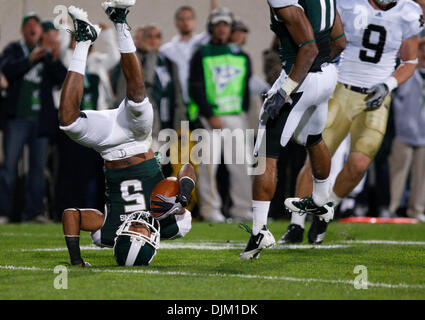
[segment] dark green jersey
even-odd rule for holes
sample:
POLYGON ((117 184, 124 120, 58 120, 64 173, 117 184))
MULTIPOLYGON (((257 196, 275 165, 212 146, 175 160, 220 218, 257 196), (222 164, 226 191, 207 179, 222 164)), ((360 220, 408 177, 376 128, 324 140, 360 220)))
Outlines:
MULTIPOLYGON (((306 15, 311 24, 315 34, 315 38, 319 51, 319 53, 310 70, 310 72, 315 72, 320 71, 320 67, 323 63, 331 61, 330 56, 330 35, 336 16, 336 0, 299 0, 298 4, 303 8, 306 15)), ((299 46, 294 42, 289 33, 284 22, 280 20, 275 12, 276 9, 270 8, 271 18, 271 30, 277 35, 280 40, 281 45, 280 50, 280 55, 283 67, 288 75, 291 70, 295 61, 299 46)))
POLYGON ((156 158, 122 169, 105 169, 105 179, 106 189, 105 193, 106 199, 106 217, 105 222, 101 230, 101 244, 108 246, 113 246, 117 230, 129 214, 138 211, 148 211, 150 208, 150 196, 152 191, 158 182, 164 179, 160 166, 156 158))

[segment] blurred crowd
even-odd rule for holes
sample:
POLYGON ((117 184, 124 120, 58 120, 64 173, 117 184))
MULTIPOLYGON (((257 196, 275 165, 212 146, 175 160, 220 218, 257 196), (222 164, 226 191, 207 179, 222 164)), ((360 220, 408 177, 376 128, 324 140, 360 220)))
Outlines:
MULTIPOLYGON (((22 38, 6 45, 0 57, 0 223, 61 221, 62 211, 67 208, 94 208, 103 211, 104 201, 103 161, 97 153, 72 141, 59 129, 57 112, 60 101, 60 90, 65 79, 75 43, 68 31, 56 29, 52 21, 42 21, 37 14, 31 13, 22 18, 21 30, 22 38)), ((157 139, 160 130, 170 128, 179 132, 181 121, 189 121, 191 130, 203 128, 211 132, 215 129, 255 128, 262 96, 280 75, 279 41, 275 38, 263 54, 264 77, 253 74, 251 59, 243 47, 249 36, 249 26, 227 9, 219 7, 217 0, 211 0, 211 10, 204 33, 196 34, 197 18, 195 10, 188 6, 179 7, 174 16, 176 34, 170 42, 164 43, 160 25, 151 24, 132 28, 138 56, 143 66, 147 94, 154 107, 153 150, 158 151, 160 144, 157 139), (219 67, 226 60, 226 68, 219 67)), ((338 217, 370 215, 386 217, 405 216, 423 219, 425 204, 425 37, 419 44, 419 63, 415 75, 395 91, 387 133, 379 153, 365 178, 351 195, 343 201, 338 209, 338 217)), ((247 164, 201 164, 196 167, 198 178, 197 190, 190 207, 194 216, 207 221, 251 221, 251 177, 247 173, 247 164)), ((80 110, 100 110, 116 108, 126 96, 126 82, 120 66, 120 57, 114 29, 100 23, 102 29, 101 38, 105 44, 105 52, 91 50, 88 58, 84 94, 80 110)), ((282 204, 285 198, 294 194, 296 178, 306 156, 304 148, 292 142, 280 153, 278 185, 269 217, 277 219, 286 217, 282 204)), ((348 140, 340 148, 333 160, 333 171, 336 176, 349 150, 348 140)), ((167 176, 179 171, 179 165, 166 165, 163 169, 167 176)), ((218 145, 209 156, 219 162, 223 155, 218 145)), ((238 149, 244 146, 234 145, 235 154, 253 151, 238 149)))

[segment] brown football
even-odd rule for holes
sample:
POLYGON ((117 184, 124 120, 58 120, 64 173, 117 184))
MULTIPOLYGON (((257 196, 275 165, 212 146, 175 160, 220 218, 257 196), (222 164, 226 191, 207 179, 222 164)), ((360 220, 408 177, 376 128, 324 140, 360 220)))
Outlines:
MULTIPOLYGON (((159 194, 166 197, 171 197, 176 196, 179 192, 179 183, 176 177, 168 177, 159 182, 154 188, 151 194, 150 201, 150 207, 152 208, 159 207, 152 204, 152 201, 161 201, 157 196, 157 194, 159 194)), ((155 216, 161 215, 158 213, 151 213, 155 216)), ((178 214, 182 214, 186 211, 184 209, 178 214)))

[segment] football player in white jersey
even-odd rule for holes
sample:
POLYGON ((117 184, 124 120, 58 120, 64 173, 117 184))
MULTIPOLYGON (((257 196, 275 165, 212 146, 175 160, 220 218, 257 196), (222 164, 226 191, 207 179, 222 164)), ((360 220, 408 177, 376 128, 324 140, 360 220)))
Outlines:
MULTIPOLYGON (((330 195, 330 200, 335 206, 357 186, 380 148, 386 129, 392 91, 398 86, 408 80, 413 74, 417 63, 418 35, 423 25, 422 11, 419 5, 410 0, 338 0, 337 5, 344 27, 347 43, 346 50, 342 53, 338 73, 338 83, 329 105, 328 120, 322 136, 332 155, 347 135, 351 133, 351 142, 350 153, 343 168, 337 177, 330 195), (401 63, 395 70, 397 57, 401 58, 401 63)), ((297 198, 286 199, 292 203, 297 203, 300 198, 310 195, 312 191, 311 168, 308 158, 298 177, 296 194, 297 198)), ((292 243, 302 241, 305 217, 293 213, 291 223, 285 234, 278 243, 292 243)), ((327 223, 314 218, 309 234, 309 241, 313 243, 321 243, 325 235, 327 223)))
MULTIPOLYGON (((160 166, 151 149, 153 114, 152 106, 146 95, 142 67, 136 54, 136 49, 126 19, 130 7, 135 4, 136 0, 114 0, 102 3, 104 10, 114 24, 118 35, 118 44, 121 55, 121 65, 127 81, 127 97, 117 109, 98 111, 79 111, 84 88, 84 77, 89 48, 101 32, 100 27, 91 23, 88 19, 86 12, 73 6, 69 7, 68 12, 74 23, 74 36, 77 42, 62 91, 59 113, 60 128, 73 140, 100 153, 105 161, 105 173, 106 194, 105 214, 93 209, 70 208, 63 212, 63 229, 72 265, 87 266, 80 254, 79 240, 80 230, 91 231, 93 242, 101 247, 113 247, 118 230, 124 221, 133 214, 148 211, 150 207, 150 196, 156 184, 164 179, 160 166)), ((191 229, 191 213, 186 210, 181 215, 177 216, 187 204, 191 193, 195 185, 196 178, 193 167, 186 163, 179 172, 179 193, 174 197, 162 198, 154 209, 161 228, 161 238, 170 239, 183 236, 191 229)), ((138 247, 142 259, 133 259, 131 263, 149 264, 155 253, 155 242, 150 246, 143 246, 143 250, 138 247)), ((117 253, 124 256, 130 247, 128 238, 122 243, 125 248, 117 253)), ((154 223, 150 223, 146 228, 151 228, 154 223)), ((152 231, 160 229, 155 227, 152 231)))

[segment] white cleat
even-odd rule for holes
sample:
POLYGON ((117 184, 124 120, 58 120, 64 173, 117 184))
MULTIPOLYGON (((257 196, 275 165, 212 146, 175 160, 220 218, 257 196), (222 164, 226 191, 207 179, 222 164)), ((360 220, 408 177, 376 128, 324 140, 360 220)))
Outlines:
POLYGON ((114 0, 112 1, 108 1, 104 2, 101 4, 102 8, 106 11, 109 8, 115 8, 126 9, 136 4, 136 0, 114 0))
POLYGON ((251 236, 245 249, 239 256, 240 259, 258 259, 259 256, 262 249, 270 248, 276 245, 275 239, 271 232, 270 232, 265 225, 256 236, 253 235, 251 230, 246 228, 248 226, 245 226, 247 232, 251 233, 251 236))
POLYGON ((77 42, 90 40, 93 43, 98 37, 101 32, 101 28, 97 25, 92 23, 88 20, 88 16, 87 12, 80 8, 71 5, 68 9, 68 13, 71 17, 73 21, 74 26, 74 30, 73 34, 77 42))
POLYGON ((334 209, 332 203, 328 203, 320 207, 316 205, 311 197, 306 197, 304 198, 287 198, 284 203, 287 209, 294 213, 301 215, 307 214, 311 214, 316 216, 322 221, 328 222, 333 219, 334 215, 334 209))

